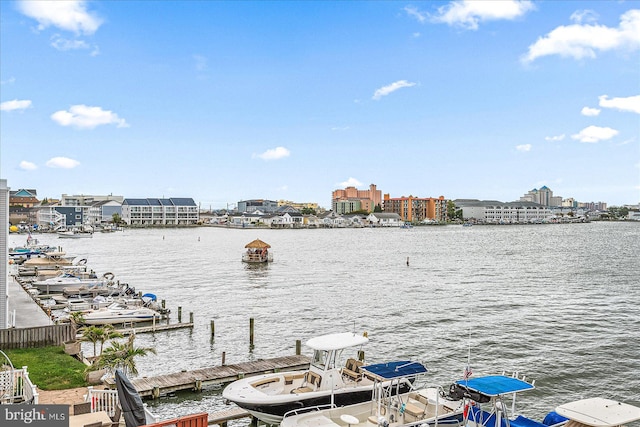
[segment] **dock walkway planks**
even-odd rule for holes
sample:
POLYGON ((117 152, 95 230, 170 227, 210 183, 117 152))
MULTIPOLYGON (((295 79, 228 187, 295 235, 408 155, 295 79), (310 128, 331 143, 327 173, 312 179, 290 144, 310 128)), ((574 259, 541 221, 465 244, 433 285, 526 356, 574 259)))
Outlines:
POLYGON ((200 390, 204 385, 230 383, 242 377, 287 370, 302 370, 308 368, 310 361, 308 356, 294 355, 237 364, 225 365, 150 377, 136 378, 131 380, 140 397, 152 397, 156 398, 163 394, 181 390, 200 390))
POLYGON ((194 324, 188 322, 186 323, 158 323, 154 326, 142 326, 126 327, 118 330, 121 334, 125 335, 129 335, 139 333, 148 333, 179 329, 189 328, 193 328, 194 324))
POLYGON ((208 413, 208 425, 218 425, 222 426, 227 424, 228 421, 249 417, 251 417, 251 414, 245 410, 234 405, 232 408, 225 410, 213 413, 208 413))

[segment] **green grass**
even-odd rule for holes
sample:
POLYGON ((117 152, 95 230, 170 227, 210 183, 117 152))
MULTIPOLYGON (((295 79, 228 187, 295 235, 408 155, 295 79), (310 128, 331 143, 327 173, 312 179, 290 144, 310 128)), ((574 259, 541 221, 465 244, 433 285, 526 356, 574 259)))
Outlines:
POLYGON ((86 367, 83 363, 71 356, 66 354, 62 346, 57 347, 32 348, 22 349, 6 350, 5 352, 15 368, 28 367, 29 376, 33 384, 37 385, 41 390, 58 390, 88 386, 84 378, 84 372, 86 367))

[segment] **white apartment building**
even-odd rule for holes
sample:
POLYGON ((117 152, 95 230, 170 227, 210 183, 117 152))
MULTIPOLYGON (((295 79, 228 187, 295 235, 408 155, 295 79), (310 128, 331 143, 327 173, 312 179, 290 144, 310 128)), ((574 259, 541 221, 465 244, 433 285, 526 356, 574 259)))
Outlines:
POLYGON ((199 211, 198 207, 192 198, 176 198, 160 199, 156 198, 138 199, 131 199, 127 198, 123 200, 122 209, 122 219, 126 224, 133 225, 191 225, 199 223, 199 211))
POLYGON ((60 206, 87 206, 92 205, 97 202, 106 201, 115 201, 121 204, 125 198, 123 196, 103 195, 72 195, 62 194, 60 202, 60 206))
POLYGON ((484 223, 505 224, 546 222, 555 217, 549 208, 536 203, 524 201, 515 202, 484 201, 476 200, 454 200, 456 207, 463 209, 463 220, 473 220, 484 223))

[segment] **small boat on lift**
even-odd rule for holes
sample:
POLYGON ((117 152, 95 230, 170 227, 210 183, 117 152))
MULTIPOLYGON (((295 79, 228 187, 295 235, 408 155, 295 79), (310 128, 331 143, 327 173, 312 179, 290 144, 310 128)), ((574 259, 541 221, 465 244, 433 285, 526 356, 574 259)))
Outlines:
POLYGON ((265 263, 273 261, 273 254, 268 250, 272 247, 269 244, 259 239, 257 239, 245 245, 246 250, 242 257, 242 262, 253 263, 265 263))

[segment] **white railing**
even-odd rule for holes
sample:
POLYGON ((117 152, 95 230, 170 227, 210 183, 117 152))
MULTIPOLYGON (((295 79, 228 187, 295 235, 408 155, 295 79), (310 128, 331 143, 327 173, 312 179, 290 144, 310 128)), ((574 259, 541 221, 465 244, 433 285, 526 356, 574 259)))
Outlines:
POLYGON ((93 388, 93 386, 89 386, 87 395, 85 397, 85 402, 91 402, 91 412, 99 412, 104 411, 108 413, 110 417, 115 416, 116 408, 119 403, 117 390, 98 390, 93 388))
POLYGON ((21 369, 13 369, 0 371, 0 403, 19 403, 38 404, 38 400, 39 396, 37 391, 37 387, 31 382, 26 366, 21 369))
MULTIPOLYGON (((98 412, 103 411, 107 412, 109 416, 113 418, 116 414, 116 409, 119 404, 118 391, 110 389, 102 390, 94 389, 94 386, 89 386, 87 395, 85 395, 85 402, 91 402, 91 412, 98 412)), ((144 407, 146 419, 146 423, 150 424, 158 422, 158 418, 154 413, 150 412, 145 403, 144 407)))

